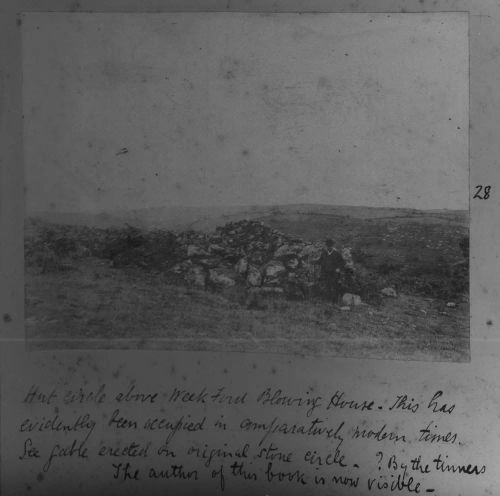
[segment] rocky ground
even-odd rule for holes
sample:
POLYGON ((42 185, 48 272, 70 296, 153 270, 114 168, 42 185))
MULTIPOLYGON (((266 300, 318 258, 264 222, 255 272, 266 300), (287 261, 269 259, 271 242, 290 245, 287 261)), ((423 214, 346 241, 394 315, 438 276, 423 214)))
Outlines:
POLYGON ((381 356, 451 360, 463 360, 468 358, 468 336, 467 265, 464 260, 464 230, 450 225, 435 238, 434 226, 382 222, 370 230, 366 225, 356 233, 356 226, 350 221, 349 242, 339 234, 343 258, 353 270, 353 277, 344 279, 344 297, 341 305, 335 306, 322 298, 317 261, 322 248, 321 237, 301 236, 299 223, 293 224, 298 235, 288 234, 295 229, 279 229, 280 219, 273 219, 274 223, 255 220, 232 221, 210 232, 189 231, 175 232, 158 230, 145 232, 131 227, 124 229, 102 229, 31 222, 26 229, 26 313, 27 331, 35 340, 49 338, 58 343, 94 340, 101 348, 109 338, 122 340, 120 346, 234 350, 340 354, 348 356, 381 356), (441 259, 421 253, 419 258, 409 248, 409 240, 420 233, 429 247, 440 251, 441 259), (447 240, 446 235, 454 237, 454 246, 444 251, 439 245, 447 240))

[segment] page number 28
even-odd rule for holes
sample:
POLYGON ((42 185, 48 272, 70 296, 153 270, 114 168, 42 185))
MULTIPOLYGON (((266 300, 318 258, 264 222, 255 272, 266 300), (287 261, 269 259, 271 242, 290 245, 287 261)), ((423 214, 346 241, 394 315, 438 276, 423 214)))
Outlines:
POLYGON ((476 191, 473 197, 473 199, 475 199, 486 200, 490 198, 491 186, 492 185, 485 185, 487 186, 479 185, 475 185, 476 191))

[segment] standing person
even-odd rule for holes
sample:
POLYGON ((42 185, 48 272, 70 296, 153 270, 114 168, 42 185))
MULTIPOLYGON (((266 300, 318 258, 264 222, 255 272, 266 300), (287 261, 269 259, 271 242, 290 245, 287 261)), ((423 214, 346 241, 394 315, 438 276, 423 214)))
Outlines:
POLYGON ((334 303, 337 304, 340 297, 340 279, 342 270, 345 268, 345 263, 339 251, 335 247, 335 242, 329 237, 325 242, 325 247, 322 252, 319 261, 321 273, 320 274, 320 280, 325 290, 327 298, 334 303))

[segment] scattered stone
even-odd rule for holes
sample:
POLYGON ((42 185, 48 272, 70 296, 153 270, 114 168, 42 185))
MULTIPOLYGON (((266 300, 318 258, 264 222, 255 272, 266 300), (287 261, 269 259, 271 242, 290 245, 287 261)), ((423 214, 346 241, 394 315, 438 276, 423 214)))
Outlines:
POLYGON ((235 271, 239 274, 243 274, 247 273, 249 265, 247 259, 243 257, 237 263, 235 267, 235 271))
POLYGON ((273 260, 267 264, 265 268, 265 276, 269 278, 273 278, 278 276, 286 271, 286 269, 284 265, 280 262, 275 260, 273 260))
POLYGON ((208 269, 215 268, 219 266, 220 264, 220 259, 211 257, 213 258, 207 258, 197 259, 198 264, 203 266, 208 269))
POLYGON ((274 253, 274 258, 289 257, 293 255, 297 255, 301 252, 302 248, 302 246, 297 244, 293 245, 287 244, 282 244, 274 253))
POLYGON ((293 256, 290 256, 285 262, 285 266, 289 269, 293 270, 299 267, 299 261, 297 257, 293 256))
POLYGON ((286 244, 282 244, 274 253, 274 258, 281 258, 281 257, 293 254, 290 245, 286 244))
POLYGON ((235 274, 231 270, 222 268, 209 269, 209 280, 217 286, 228 287, 233 287, 236 283, 234 276, 235 274))
POLYGON ((253 287, 260 286, 262 283, 262 275, 260 271, 254 266, 249 266, 247 273, 247 281, 250 286, 255 286, 253 287))
POLYGON ((358 295, 349 293, 345 293, 342 297, 342 303, 345 305, 354 306, 358 306, 362 304, 361 297, 358 295))
POLYGON ((319 258, 322 249, 320 245, 306 244, 307 245, 303 246, 299 254, 300 258, 311 259, 315 259, 319 258))
POLYGON ((389 287, 385 288, 384 288, 380 291, 382 295, 386 296, 387 297, 397 297, 397 293, 396 292, 393 288, 389 287))
POLYGON ((188 262, 190 263, 185 262, 176 264, 169 269, 171 273, 172 272, 176 274, 181 274, 187 272, 192 265, 190 261, 188 262))
POLYGON ((209 253, 200 247, 195 245, 190 244, 192 245, 188 245, 187 250, 187 257, 201 256, 205 256, 209 255, 209 253))
POLYGON ((211 244, 209 247, 209 249, 210 253, 217 254, 221 254, 225 252, 225 248, 222 246, 218 244, 211 244))

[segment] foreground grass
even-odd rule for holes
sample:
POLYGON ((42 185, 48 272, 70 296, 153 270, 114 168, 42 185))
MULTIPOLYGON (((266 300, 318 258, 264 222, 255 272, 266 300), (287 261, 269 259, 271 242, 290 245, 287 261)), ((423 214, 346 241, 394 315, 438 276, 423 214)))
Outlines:
POLYGON ((280 299, 270 300, 266 310, 248 310, 238 302, 235 294, 224 295, 170 284, 161 272, 151 273, 135 269, 111 269, 105 261, 94 258, 85 258, 73 270, 41 274, 28 270, 26 274, 26 329, 29 346, 34 349, 61 348, 94 348, 202 350, 288 353, 318 355, 448 361, 469 361, 469 324, 468 303, 462 302, 455 308, 446 308, 446 302, 423 297, 402 295, 394 299, 385 299, 380 306, 361 306, 345 312, 324 301, 291 302, 280 299))

